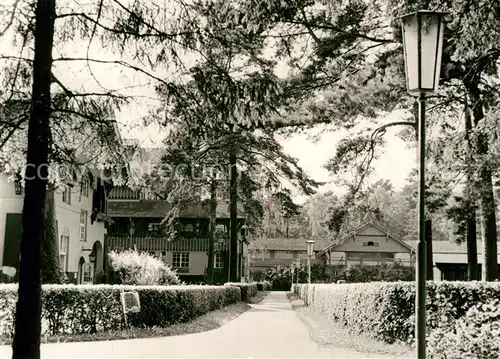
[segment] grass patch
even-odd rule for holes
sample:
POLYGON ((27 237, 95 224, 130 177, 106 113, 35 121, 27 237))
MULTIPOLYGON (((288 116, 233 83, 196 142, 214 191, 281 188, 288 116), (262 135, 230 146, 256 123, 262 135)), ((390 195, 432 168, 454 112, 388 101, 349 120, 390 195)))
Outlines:
POLYGON ((249 303, 252 304, 257 304, 261 302, 269 293, 269 291, 258 291, 257 294, 249 299, 249 303))
POLYGON ((344 348, 353 350, 362 353, 392 356, 403 358, 415 357, 415 351, 409 346, 403 343, 388 344, 368 336, 352 333, 348 329, 334 321, 325 318, 304 305, 304 303, 299 297, 293 293, 289 292, 287 296, 291 303, 293 309, 308 328, 312 339, 315 343, 323 347, 330 348, 344 348))
MULTIPOLYGON (((168 327, 134 328, 126 330, 105 332, 92 334, 68 335, 42 337, 42 343, 54 343, 77 342, 119 340, 123 339, 146 338, 173 336, 197 333, 216 329, 236 318, 252 307, 245 303, 237 303, 199 317, 189 322, 176 324, 168 327)), ((0 338, 0 345, 12 345, 12 339, 0 338)))

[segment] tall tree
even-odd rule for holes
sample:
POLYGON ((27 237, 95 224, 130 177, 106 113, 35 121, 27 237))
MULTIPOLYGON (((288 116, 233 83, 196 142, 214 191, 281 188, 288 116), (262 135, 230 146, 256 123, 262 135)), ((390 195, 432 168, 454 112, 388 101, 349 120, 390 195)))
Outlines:
POLYGON ((54 35, 55 7, 55 0, 38 0, 36 4, 35 17, 35 42, 33 68, 32 104, 28 130, 28 143, 27 156, 26 181, 22 220, 23 226, 21 242, 21 257, 20 261, 18 299, 15 318, 15 330, 13 342, 13 358, 40 358, 41 314, 41 261, 40 254, 43 235, 44 211, 48 173, 47 165, 48 161, 51 106, 51 90, 52 51, 54 35))

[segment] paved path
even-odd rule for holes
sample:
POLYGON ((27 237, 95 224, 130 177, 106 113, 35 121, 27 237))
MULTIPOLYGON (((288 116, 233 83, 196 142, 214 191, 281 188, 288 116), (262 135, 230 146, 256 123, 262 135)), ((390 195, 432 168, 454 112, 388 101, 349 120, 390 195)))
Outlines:
MULTIPOLYGON (((292 309, 285 292, 271 292, 260 304, 252 304, 252 308, 234 320, 215 330, 199 333, 179 336, 156 338, 76 343, 43 344, 41 350, 43 359, 58 358, 235 358, 374 358, 378 356, 370 356, 342 349, 332 350, 321 349, 311 340, 307 329, 300 319, 292 309)), ((0 358, 10 358, 11 352, 10 347, 0 345, 0 358)))

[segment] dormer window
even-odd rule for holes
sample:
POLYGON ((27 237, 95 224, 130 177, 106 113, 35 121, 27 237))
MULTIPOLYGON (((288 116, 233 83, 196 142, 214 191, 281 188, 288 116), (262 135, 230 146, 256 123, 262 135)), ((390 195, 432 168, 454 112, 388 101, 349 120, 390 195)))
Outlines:
POLYGON ((368 246, 372 247, 379 246, 379 243, 372 241, 367 241, 369 242, 365 242, 364 241, 363 246, 368 246))
POLYGON ((71 204, 71 187, 67 186, 63 189, 62 197, 62 201, 67 204, 71 204))
POLYGON ((89 192, 90 186, 88 181, 87 180, 83 180, 81 184, 81 190, 82 196, 87 197, 89 197, 89 192))
POLYGON ((21 179, 19 175, 15 180, 14 182, 15 192, 16 195, 21 195, 22 193, 22 188, 21 179))
POLYGON ((374 246, 374 242, 373 241, 369 241, 367 244, 367 246, 374 246))

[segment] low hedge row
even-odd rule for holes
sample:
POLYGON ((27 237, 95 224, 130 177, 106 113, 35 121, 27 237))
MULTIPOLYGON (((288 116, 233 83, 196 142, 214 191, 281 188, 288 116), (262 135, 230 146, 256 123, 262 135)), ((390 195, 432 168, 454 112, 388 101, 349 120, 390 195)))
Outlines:
POLYGON ((241 300, 245 302, 249 302, 250 298, 251 298, 256 295, 258 291, 257 284, 258 283, 250 283, 240 282, 242 283, 234 282, 229 282, 224 284, 224 286, 235 287, 239 288, 241 292, 241 300))
MULTIPOLYGON (((111 285, 69 285, 42 285, 42 335, 83 334, 125 329, 125 324, 120 295, 121 291, 138 291, 141 309, 139 313, 127 313, 128 325, 134 327, 164 327, 177 323, 189 321, 204 314, 241 301, 241 291, 235 287, 211 286, 133 286, 111 285)), ((13 335, 13 321, 17 296, 17 284, 5 284, 0 286, 0 337, 8 337, 13 335)))
POLYGON ((257 282, 257 287, 258 291, 268 291, 272 289, 272 284, 268 281, 265 281, 261 282, 257 282))
MULTIPOLYGON (((292 290, 304 300, 305 304, 325 316, 347 327, 354 332, 367 334, 390 343, 396 341, 414 342, 415 286, 413 282, 373 282, 358 284, 304 284, 294 285, 292 290)), ((476 306, 500 298, 500 283, 491 282, 487 283, 479 282, 429 282, 427 288, 427 299, 426 303, 427 317, 427 328, 431 331, 437 328, 445 321, 455 322, 460 318, 465 318, 468 311, 476 306)))

